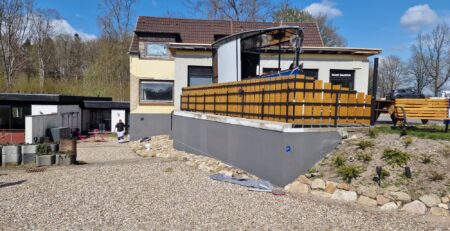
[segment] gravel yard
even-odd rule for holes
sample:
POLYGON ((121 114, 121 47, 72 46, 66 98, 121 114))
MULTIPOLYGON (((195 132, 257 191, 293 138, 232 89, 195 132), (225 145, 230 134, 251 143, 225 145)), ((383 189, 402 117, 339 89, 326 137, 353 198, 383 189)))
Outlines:
POLYGON ((103 143, 78 143, 78 159, 88 164, 66 167, 52 167, 43 172, 27 173, 23 169, 0 169, 0 184, 0 230, 40 229, 45 230, 177 230, 359 230, 450 230, 450 219, 430 216, 417 216, 396 212, 385 212, 352 204, 339 203, 309 195, 294 197, 289 195, 277 196, 267 193, 249 192, 243 187, 210 180, 207 173, 190 167, 183 162, 160 158, 141 158, 134 154, 127 144, 120 145, 113 142, 103 143), (15 182, 19 184, 5 184, 15 182))

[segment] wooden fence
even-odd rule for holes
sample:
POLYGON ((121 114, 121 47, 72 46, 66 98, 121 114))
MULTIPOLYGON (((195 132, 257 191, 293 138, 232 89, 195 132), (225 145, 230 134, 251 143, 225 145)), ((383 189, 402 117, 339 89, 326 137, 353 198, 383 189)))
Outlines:
POLYGON ((291 123, 296 127, 316 127, 370 125, 371 96, 356 92, 342 87, 301 75, 266 78, 258 78, 225 83, 183 88, 181 98, 181 110, 255 119, 285 122, 291 123))

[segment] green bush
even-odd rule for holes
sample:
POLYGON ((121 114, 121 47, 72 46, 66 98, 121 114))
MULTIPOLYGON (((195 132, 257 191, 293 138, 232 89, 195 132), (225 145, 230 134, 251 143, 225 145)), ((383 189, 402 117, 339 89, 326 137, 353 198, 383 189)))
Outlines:
POLYGON ((390 172, 384 169, 382 169, 381 174, 381 179, 385 179, 385 178, 390 176, 390 172))
POLYGON ((364 162, 370 162, 372 159, 372 155, 369 153, 364 152, 360 152, 356 154, 357 159, 364 162))
POLYGON ((405 149, 406 148, 410 145, 412 144, 413 140, 414 139, 410 136, 407 136, 402 140, 404 145, 405 145, 405 149))
POLYGON ((374 142, 370 140, 360 140, 357 144, 358 148, 364 150, 367 148, 373 147, 374 146, 374 142))
POLYGON ((334 163, 335 167, 340 167, 344 165, 346 161, 346 159, 341 155, 337 155, 335 158, 334 163))
POLYGON ((376 138, 377 137, 379 132, 375 129, 374 128, 370 128, 369 131, 369 137, 372 138, 376 138))
POLYGON ((436 171, 432 171, 430 174, 429 179, 432 181, 439 181, 444 180, 445 176, 444 174, 436 171))
POLYGON ((386 161, 388 164, 392 165, 396 165, 400 167, 406 165, 410 158, 410 155, 406 152, 401 151, 397 149, 386 148, 383 153, 382 155, 382 159, 386 161))
POLYGON ((37 155, 47 155, 51 154, 51 149, 50 145, 49 145, 45 143, 43 144, 39 144, 37 150, 37 155))
POLYGON ((351 180, 356 178, 359 177, 362 172, 362 171, 361 167, 352 165, 343 165, 345 166, 341 166, 338 170, 338 173, 341 175, 342 179, 348 182, 349 183, 351 183, 351 180))

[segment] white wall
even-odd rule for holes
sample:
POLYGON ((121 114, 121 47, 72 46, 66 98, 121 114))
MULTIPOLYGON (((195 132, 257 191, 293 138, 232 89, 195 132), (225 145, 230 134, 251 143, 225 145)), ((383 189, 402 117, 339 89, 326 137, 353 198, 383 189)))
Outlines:
POLYGON ((56 105, 32 105, 31 108, 31 115, 44 115, 56 113, 58 112, 58 106, 56 105))
POLYGON ((115 127, 115 126, 119 121, 120 118, 124 124, 126 121, 126 114, 125 110, 117 110, 113 109, 112 111, 111 109, 111 131, 114 131, 115 127))
POLYGON ((240 59, 241 54, 240 49, 240 38, 229 42, 219 47, 217 52, 218 58, 218 82, 220 83, 227 82, 236 81, 241 79, 241 63, 240 59))
POLYGON ((59 115, 57 114, 50 114, 46 115, 38 115, 26 116, 25 119, 25 143, 29 144, 33 143, 33 138, 36 137, 41 137, 45 136, 46 129, 50 128, 59 127, 59 125, 58 121, 59 115))
POLYGON ((64 127, 81 128, 81 120, 82 116, 80 107, 77 105, 32 105, 31 107, 32 111, 32 115, 42 115, 55 114, 55 113, 59 115, 57 121, 59 126, 64 127))

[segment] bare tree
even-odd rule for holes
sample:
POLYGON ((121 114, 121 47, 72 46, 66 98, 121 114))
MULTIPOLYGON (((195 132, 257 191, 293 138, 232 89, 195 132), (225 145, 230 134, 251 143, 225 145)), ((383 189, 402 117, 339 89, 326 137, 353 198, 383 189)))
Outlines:
POLYGON ((104 37, 118 41, 122 41, 130 37, 131 27, 132 27, 131 20, 133 13, 132 9, 137 0, 103 0, 100 6, 102 11, 102 15, 98 17, 98 23, 101 28, 102 33, 103 37, 104 37))
POLYGON ((0 56, 6 80, 6 88, 11 90, 13 83, 13 79, 16 72, 21 68, 20 57, 23 54, 22 49, 22 45, 26 40, 29 30, 29 22, 33 9, 33 2, 30 0, 0 0, 0 56))
POLYGON ((412 55, 409 61, 408 66, 409 73, 414 79, 415 84, 415 88, 418 93, 422 93, 425 88, 425 87, 429 86, 431 82, 431 78, 428 76, 426 68, 426 64, 422 58, 420 53, 416 45, 412 45, 412 55))
POLYGON ((189 6, 187 7, 197 12, 207 12, 207 17, 211 19, 223 19, 235 21, 265 21, 268 17, 268 12, 271 8, 270 1, 266 0, 189 0, 185 3, 189 6))
POLYGON ((424 65, 427 75, 429 75, 431 79, 431 85, 433 90, 434 96, 438 96, 439 92, 445 85, 450 77, 450 30, 449 25, 445 23, 441 23, 435 27, 431 33, 425 35, 419 34, 417 38, 416 43, 417 54, 420 58, 424 65))
POLYGON ((403 85, 402 81, 403 81, 406 70, 405 64, 403 62, 399 57, 390 55, 390 56, 380 60, 379 73, 378 92, 380 96, 385 96, 391 91, 398 88, 403 85))
POLYGON ((346 46, 346 42, 344 38, 337 32, 338 29, 333 25, 332 20, 329 19, 328 16, 324 15, 312 16, 309 12, 293 7, 291 7, 289 1, 285 1, 273 14, 272 17, 274 22, 313 22, 317 23, 323 42, 325 46, 337 47, 341 47, 346 46))

